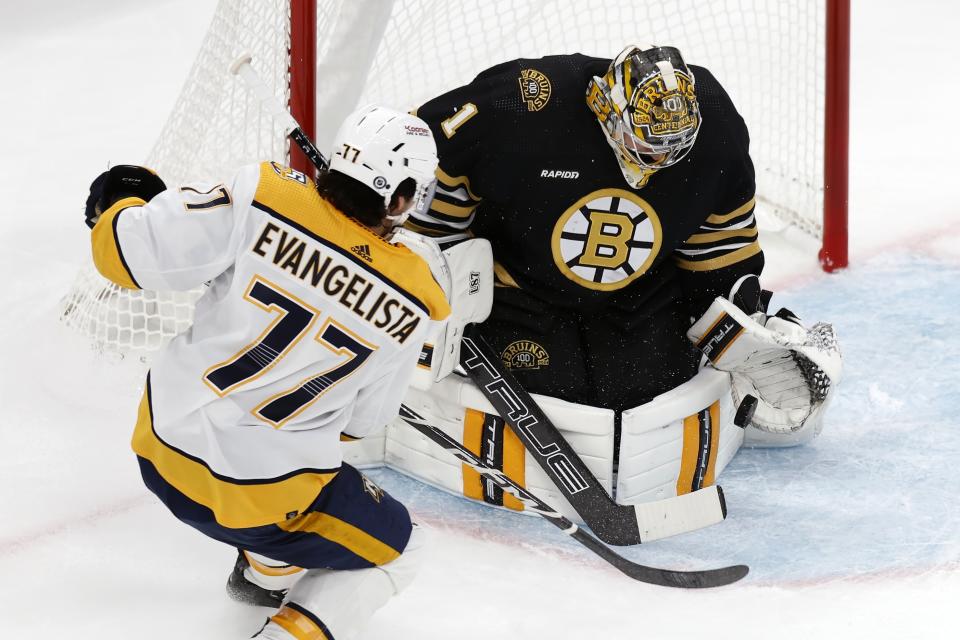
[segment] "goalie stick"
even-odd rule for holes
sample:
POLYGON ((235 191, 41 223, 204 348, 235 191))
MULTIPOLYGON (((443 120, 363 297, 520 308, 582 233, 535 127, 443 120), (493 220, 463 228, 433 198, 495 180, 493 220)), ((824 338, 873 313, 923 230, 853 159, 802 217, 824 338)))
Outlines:
POLYGON ((710 570, 685 571, 661 569, 635 563, 619 555, 555 510, 536 496, 513 481, 501 471, 487 466, 474 454, 442 430, 425 422, 421 416, 405 405, 401 405, 400 417, 408 424, 472 468, 521 501, 528 510, 536 513, 573 538, 630 578, 646 583, 661 586, 683 588, 707 588, 727 585, 742 579, 750 571, 746 565, 736 565, 710 570))
MULTIPOLYGON (((546 417, 530 396, 503 367, 479 335, 475 326, 470 325, 465 330, 459 362, 491 403, 519 437, 526 448, 554 482, 584 521, 604 543, 618 545, 637 544, 700 528, 722 521, 726 515, 723 493, 717 485, 672 498, 634 506, 619 505, 614 502, 552 423, 546 417)), ((320 171, 325 171, 329 164, 280 101, 270 90, 251 64, 252 56, 243 53, 230 67, 230 73, 240 76, 268 111, 282 124, 285 133, 304 153, 320 171)))
POLYGON ((570 445, 529 394, 503 365, 483 338, 476 325, 468 325, 462 338, 459 364, 523 443, 526 449, 556 485, 583 520, 604 543, 615 545, 638 544, 701 528, 722 521, 727 515, 722 489, 716 485, 671 498, 637 505, 621 505, 614 502, 570 445))

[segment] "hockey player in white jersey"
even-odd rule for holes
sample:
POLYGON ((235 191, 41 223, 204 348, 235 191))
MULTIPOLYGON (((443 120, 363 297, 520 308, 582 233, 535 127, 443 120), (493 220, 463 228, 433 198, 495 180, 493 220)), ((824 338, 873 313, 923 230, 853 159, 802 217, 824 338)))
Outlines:
MULTIPOLYGON (((437 164, 436 147, 429 129, 419 118, 381 107, 366 107, 350 115, 337 134, 331 168, 314 183, 300 173, 272 162, 242 168, 231 182, 166 187, 158 176, 141 167, 117 166, 93 182, 86 209, 95 263, 101 273, 121 287, 182 291, 210 283, 197 305, 193 327, 170 342, 149 372, 132 443, 145 483, 181 521, 241 551, 227 590, 239 600, 280 607, 256 636, 263 639, 351 638, 378 607, 408 584, 419 564, 424 534, 411 520, 405 507, 341 460, 340 439, 359 438, 395 418, 431 322, 444 319, 451 310, 425 262, 406 247, 386 241, 390 228, 428 196, 437 164)), ((196 637, 186 628, 182 638, 196 637)))

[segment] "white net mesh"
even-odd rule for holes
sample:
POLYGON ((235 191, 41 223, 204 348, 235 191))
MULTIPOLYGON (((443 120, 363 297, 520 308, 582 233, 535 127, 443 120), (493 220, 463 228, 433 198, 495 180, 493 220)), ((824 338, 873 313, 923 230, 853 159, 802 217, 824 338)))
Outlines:
MULTIPOLYGON (((822 231, 825 2, 813 0, 601 0, 458 0, 317 0, 318 77, 318 146, 324 150, 340 121, 359 102, 381 102, 405 109, 468 81, 482 69, 513 58, 577 52, 611 58, 626 44, 667 44, 678 47, 688 63, 708 67, 728 91, 749 126, 758 185, 758 198, 768 212, 818 238, 822 231)), ((285 103, 288 89, 289 11, 287 0, 221 0, 200 52, 165 128, 147 161, 170 185, 199 178, 227 179, 241 165, 268 159, 287 160, 288 146, 277 127, 227 68, 241 52, 252 53, 254 66, 285 103)), ((125 291, 106 283, 88 265, 64 301, 63 321, 87 334, 97 349, 124 353, 156 349, 191 322, 193 302, 200 293, 168 294, 125 291)))

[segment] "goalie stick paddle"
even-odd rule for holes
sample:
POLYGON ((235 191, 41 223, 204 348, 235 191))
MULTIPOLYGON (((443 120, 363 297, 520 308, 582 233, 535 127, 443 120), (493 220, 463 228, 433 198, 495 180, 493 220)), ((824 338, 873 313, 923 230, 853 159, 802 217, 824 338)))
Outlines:
POLYGON ((474 454, 442 430, 425 422, 421 416, 405 405, 401 405, 400 417, 408 424, 501 488, 510 493, 523 503, 526 509, 539 515, 570 536, 630 578, 646 583, 661 586, 683 588, 710 588, 731 584, 745 577, 750 569, 744 565, 735 565, 716 569, 687 571, 660 569, 635 563, 619 555, 555 510, 533 494, 516 483, 499 470, 487 466, 474 454))
POLYGON ((632 545, 700 528, 723 520, 727 515, 722 491, 718 485, 661 501, 636 505, 621 505, 614 502, 570 445, 529 394, 503 365, 480 334, 477 325, 467 325, 462 339, 459 363, 483 394, 523 443, 525 447, 599 539, 611 545, 632 545))

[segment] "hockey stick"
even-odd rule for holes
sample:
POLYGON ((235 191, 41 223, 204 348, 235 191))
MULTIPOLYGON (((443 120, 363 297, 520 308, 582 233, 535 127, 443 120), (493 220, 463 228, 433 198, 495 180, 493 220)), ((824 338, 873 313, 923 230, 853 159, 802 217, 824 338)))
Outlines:
POLYGON ((716 485, 676 497, 635 505, 621 505, 614 502, 570 445, 527 392, 504 366, 480 334, 477 325, 467 325, 462 339, 459 363, 483 394, 523 443, 525 447, 599 539, 608 544, 617 545, 639 544, 704 527, 721 521, 727 516, 722 490, 716 485))
POLYGON ((405 405, 401 405, 400 417, 408 424, 501 488, 518 498, 528 510, 536 513, 582 544, 610 564, 629 577, 642 582, 662 586, 684 588, 707 588, 727 585, 742 579, 750 571, 746 565, 735 565, 712 570, 683 571, 660 569, 635 563, 624 558, 559 513, 536 496, 513 481, 501 471, 487 466, 474 454, 439 428, 426 423, 422 417, 405 405))
POLYGON ((330 164, 327 160, 303 131, 297 122, 267 86, 251 64, 252 56, 248 54, 243 54, 229 66, 230 73, 241 77, 251 91, 268 111, 283 127, 285 136, 289 137, 320 172, 326 171, 330 164))

